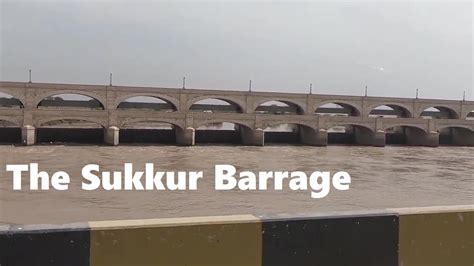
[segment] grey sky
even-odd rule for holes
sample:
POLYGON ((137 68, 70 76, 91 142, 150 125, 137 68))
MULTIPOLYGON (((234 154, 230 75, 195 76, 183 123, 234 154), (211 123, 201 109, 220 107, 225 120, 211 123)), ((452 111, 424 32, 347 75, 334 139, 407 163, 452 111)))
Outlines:
POLYGON ((221 2, 83 1, 1 1, 1 80, 25 81, 29 67, 33 70, 33 80, 39 82, 108 84, 108 72, 114 72, 114 83, 118 85, 162 86, 180 87, 183 74, 187 77, 187 87, 246 90, 249 78, 253 80, 253 89, 263 91, 307 92, 311 81, 316 92, 325 93, 361 95, 367 83, 370 95, 413 97, 415 88, 420 88, 420 97, 461 99, 463 90, 467 91, 468 99, 473 99, 473 41, 472 2, 424 2, 418 1, 385 3, 377 2, 251 2, 221 2))

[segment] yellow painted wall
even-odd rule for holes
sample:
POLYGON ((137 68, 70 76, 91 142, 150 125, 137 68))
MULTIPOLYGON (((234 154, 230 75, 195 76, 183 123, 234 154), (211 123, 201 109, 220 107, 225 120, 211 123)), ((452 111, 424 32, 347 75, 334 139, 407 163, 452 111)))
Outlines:
POLYGON ((248 222, 247 223, 221 224, 205 224, 123 229, 111 228, 91 228, 91 266, 107 266, 134 265, 138 266, 149 265, 161 265, 172 266, 199 265, 206 266, 211 265, 260 266, 262 258, 261 222, 248 222))
POLYGON ((465 212, 432 213, 426 214, 416 214, 400 215, 399 244, 399 266, 474 266, 474 212, 470 211, 465 212))

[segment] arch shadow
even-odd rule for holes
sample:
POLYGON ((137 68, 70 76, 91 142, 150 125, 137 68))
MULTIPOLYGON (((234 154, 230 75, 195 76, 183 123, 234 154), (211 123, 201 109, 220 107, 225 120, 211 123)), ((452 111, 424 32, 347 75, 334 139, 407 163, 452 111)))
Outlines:
POLYGON ((22 141, 22 134, 20 125, 13 121, 2 119, 0 116, 0 145, 4 144, 8 145, 15 144, 20 144, 22 141))
POLYGON ((138 144, 142 145, 144 144, 148 145, 163 144, 176 144, 176 136, 177 130, 182 129, 182 126, 178 124, 171 121, 162 120, 158 119, 133 119, 135 120, 123 122, 120 128, 119 142, 125 144, 138 144))
POLYGON ((36 123, 36 139, 38 144, 69 145, 82 145, 86 144, 99 145, 104 143, 104 125, 97 121, 90 120, 79 118, 53 118, 41 121, 36 123))

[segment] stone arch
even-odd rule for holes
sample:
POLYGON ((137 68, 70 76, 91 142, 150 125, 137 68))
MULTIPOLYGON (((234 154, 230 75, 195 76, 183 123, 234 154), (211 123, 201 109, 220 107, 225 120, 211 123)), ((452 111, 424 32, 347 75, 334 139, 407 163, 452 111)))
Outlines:
POLYGON ((327 129, 327 140, 328 144, 340 144, 351 145, 374 146, 385 146, 385 141, 384 134, 381 135, 377 133, 371 125, 359 123, 347 123, 343 122, 341 123, 332 123, 328 124, 327 129), (345 129, 338 131, 333 129, 337 127, 342 127, 345 129))
POLYGON ((470 110, 472 111, 467 112, 465 116, 464 115, 463 119, 468 120, 474 120, 474 110, 470 110))
POLYGON ((411 128, 415 128, 421 130, 425 133, 429 133, 429 132, 426 127, 427 126, 423 126, 414 124, 410 124, 398 123, 399 124, 395 124, 385 125, 383 128, 384 132, 385 131, 391 128, 400 127, 411 128))
POLYGON ((207 95, 205 96, 201 96, 190 99, 187 104, 187 110, 191 110, 191 106, 196 103, 203 100, 210 100, 214 99, 224 101, 232 105, 236 106, 239 113, 241 113, 245 112, 245 103, 238 99, 237 98, 219 95, 207 95))
POLYGON ((446 118, 451 119, 459 119, 460 117, 460 116, 459 112, 450 107, 441 105, 426 105, 422 107, 421 107, 419 112, 418 117, 421 117, 422 113, 428 109, 433 108, 434 108, 440 111, 440 112, 444 112, 449 116, 446 118))
POLYGON ((444 125, 440 127, 437 130, 439 134, 439 145, 467 146, 474 147, 474 125, 470 126, 466 125, 444 125))
POLYGON ((412 108, 406 105, 398 103, 384 102, 380 102, 382 103, 379 103, 369 106, 367 115, 368 117, 371 113, 373 111, 378 107, 383 106, 387 106, 391 108, 396 111, 398 111, 403 115, 400 117, 407 118, 413 117, 413 113, 412 108))
POLYGON ((149 118, 134 118, 130 119, 124 119, 124 120, 120 122, 120 128, 124 127, 128 124, 133 124, 142 122, 159 123, 163 123, 170 124, 177 127, 181 129, 184 129, 184 125, 175 121, 176 120, 170 119, 169 119, 149 118))
POLYGON ((300 121, 294 121, 286 120, 288 121, 282 120, 279 120, 275 121, 265 121, 260 125, 262 125, 262 129, 264 129, 268 127, 272 127, 286 124, 298 126, 302 126, 313 129, 313 130, 317 131, 318 129, 317 125, 313 122, 307 122, 307 123, 300 121))
POLYGON ((243 126, 249 129, 253 129, 253 122, 249 121, 236 120, 230 119, 212 119, 210 120, 205 120, 197 122, 195 120, 195 128, 197 129, 202 126, 215 123, 231 123, 236 125, 243 126))
POLYGON ((326 145, 327 139, 325 136, 318 135, 318 129, 314 123, 294 121, 268 121, 262 123, 261 129, 263 130, 265 143, 282 143, 286 144, 291 143, 297 143, 305 145, 317 146, 326 145))
POLYGON ((301 104, 291 100, 278 98, 272 98, 270 99, 263 99, 258 101, 254 103, 254 109, 253 107, 254 112, 256 112, 257 108, 268 102, 276 101, 287 105, 291 107, 295 107, 297 115, 298 114, 303 115, 306 113, 305 110, 305 105, 301 104))
POLYGON ((10 117, 6 116, 0 116, 0 121, 4 121, 9 122, 13 124, 18 127, 21 127, 22 125, 22 124, 19 120, 15 120, 10 117))
POLYGON ((375 132, 375 129, 371 126, 364 124, 360 123, 342 122, 328 122, 326 126, 328 131, 329 129, 336 127, 343 127, 341 126, 348 127, 346 126, 358 127, 366 129, 372 132, 375 132))
POLYGON ((38 95, 35 99, 34 106, 37 108, 39 105, 45 98, 57 95, 64 94, 71 94, 90 97, 91 98, 99 102, 103 109, 105 110, 106 108, 106 99, 100 95, 93 92, 87 91, 67 90, 57 90, 53 91, 48 91, 38 95))
POLYGON ((471 126, 467 125, 459 125, 453 124, 455 125, 450 125, 446 124, 448 125, 441 125, 437 127, 437 130, 440 131, 444 129, 451 128, 461 128, 469 130, 474 132, 474 125, 471 126))
POLYGON ((439 134, 436 132, 430 131, 427 125, 424 129, 423 125, 409 124, 399 123, 401 124, 395 124, 384 126, 386 139, 386 144, 391 145, 399 145, 418 146, 422 146, 435 147, 439 145, 439 134))
MULTIPOLYGON (((9 91, 7 93, 6 89, 4 92, 2 88, 2 90, 0 90, 0 94, 4 94, 7 96, 11 97, 14 101, 18 101, 20 108, 24 108, 25 106, 24 100, 22 98, 24 97, 17 97, 21 95, 14 95, 17 93, 13 93, 9 91)), ((0 98, 4 98, 1 95, 0 96, 0 98)))
POLYGON ((322 106, 328 104, 336 104, 341 106, 344 108, 348 108, 351 112, 351 116, 361 116, 362 114, 362 108, 354 103, 342 100, 338 100, 336 99, 334 100, 329 100, 318 103, 314 111, 315 112, 322 106))
POLYGON ((101 120, 100 118, 90 117, 85 118, 83 117, 67 116, 61 117, 63 116, 54 116, 56 117, 51 117, 36 119, 38 120, 34 121, 34 126, 37 127, 41 127, 47 123, 55 121, 68 120, 93 123, 98 125, 103 128, 107 128, 108 125, 102 121, 101 120))
POLYGON ((150 97, 162 100, 166 102, 172 106, 175 111, 178 111, 179 105, 179 101, 173 97, 166 95, 158 93, 134 93, 130 94, 127 94, 116 98, 115 105, 114 104, 115 109, 118 109, 118 106, 123 102, 131 98, 136 97, 144 96, 145 97, 150 97))

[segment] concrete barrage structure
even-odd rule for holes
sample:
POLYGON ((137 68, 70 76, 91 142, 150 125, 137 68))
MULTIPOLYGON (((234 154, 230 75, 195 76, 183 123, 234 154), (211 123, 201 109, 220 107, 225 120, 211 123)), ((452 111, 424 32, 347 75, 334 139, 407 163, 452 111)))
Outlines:
POLYGON ((92 266, 177 265, 240 265, 244 266, 307 265, 362 265, 367 266, 474 265, 474 205, 460 206, 408 208, 350 212, 340 212, 297 215, 242 215, 211 217, 173 218, 138 220, 99 221, 61 225, 0 225, 0 265, 19 266, 46 265, 92 266))
POLYGON ((194 145, 196 141, 196 129, 206 125, 226 122, 235 124, 239 131, 241 144, 263 146, 265 142, 266 128, 286 124, 297 126, 299 141, 307 145, 326 146, 332 128, 342 127, 351 132, 353 144, 377 146, 385 146, 389 134, 403 135, 404 143, 409 145, 438 146, 443 140, 452 145, 474 146, 474 119, 474 101, 466 101, 356 96, 238 91, 140 87, 34 83, 33 83, 11 82, 0 82, 0 93, 9 95, 19 103, 15 106, 11 98, 4 107, 0 107, 0 122, 8 123, 10 127, 21 128, 21 142, 27 146, 37 143, 37 130, 55 121, 86 121, 104 129, 104 142, 111 145, 119 145, 120 133, 127 125, 153 123, 165 123, 173 125, 176 143, 182 145, 194 145), (46 107, 41 105, 47 100, 53 102, 52 97, 61 94, 75 94, 89 97, 96 101, 90 107, 66 106, 57 105, 46 107), (163 101, 169 107, 167 111, 133 108, 118 108, 125 100, 139 96, 153 97, 163 101), (236 110, 233 112, 196 111, 195 104, 207 99, 216 99, 229 103, 233 107, 222 110, 236 110), (272 109, 261 105, 273 101, 285 104, 291 112, 280 111, 273 113, 262 111, 272 109), (431 107, 439 110, 437 118, 429 119, 423 117, 431 107), (381 106, 388 106, 395 117, 378 116, 373 114, 383 114, 385 110, 376 110, 381 106), (342 108, 328 108, 327 104, 335 104, 342 108), (332 112, 336 113, 329 116, 320 112, 332 112), (341 112, 345 115, 336 114, 341 112))

